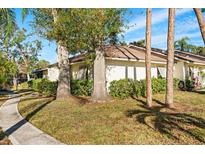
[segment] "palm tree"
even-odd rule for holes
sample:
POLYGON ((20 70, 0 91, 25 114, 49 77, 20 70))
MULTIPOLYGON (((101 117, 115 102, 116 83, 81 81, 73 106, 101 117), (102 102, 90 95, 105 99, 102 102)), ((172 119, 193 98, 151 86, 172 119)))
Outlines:
POLYGON ((145 57, 146 67, 146 91, 147 103, 148 107, 151 107, 152 105, 152 94, 151 77, 151 13, 152 13, 150 8, 148 8, 146 12, 146 53, 145 57))
POLYGON ((189 41, 189 38, 188 37, 185 37, 181 38, 181 39, 174 42, 174 45, 175 49, 183 51, 189 51, 190 49, 190 47, 187 41, 189 41))
POLYGON ((1 37, 3 35, 4 42, 7 43, 7 42, 9 39, 9 38, 13 33, 16 29, 17 25, 16 27, 16 20, 15 13, 13 9, 1 8, 0 9, 0 33, 1 37))
MULTIPOLYGON (((1 8, 0 9, 0 34, 1 42, 3 47, 6 52, 6 53, 9 58, 9 42, 10 38, 15 31, 17 27, 16 22, 16 18, 15 13, 13 9, 1 8)), ((16 73, 14 74, 13 75, 13 80, 14 86, 18 87, 16 86, 17 84, 16 73)))
POLYGON ((167 84, 166 89, 166 102, 165 102, 167 106, 171 108, 174 107, 173 100, 173 74, 174 58, 174 33, 175 17, 175 8, 170 8, 169 11, 168 27, 168 31, 167 46, 168 51, 167 56, 167 65, 166 80, 167 84))
POLYGON ((205 22, 203 16, 202 11, 204 11, 204 9, 201 10, 200 8, 194 8, 195 14, 196 14, 200 29, 201 33, 204 43, 205 45, 205 22))

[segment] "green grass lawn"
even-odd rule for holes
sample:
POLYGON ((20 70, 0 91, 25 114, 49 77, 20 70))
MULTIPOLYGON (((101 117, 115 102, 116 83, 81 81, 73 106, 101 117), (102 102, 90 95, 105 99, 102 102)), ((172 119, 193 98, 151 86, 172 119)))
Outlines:
POLYGON ((145 104, 145 98, 139 98, 123 100, 113 100, 112 102, 102 103, 84 103, 85 100, 51 101, 51 98, 43 98, 24 100, 19 105, 19 110, 22 115, 33 124, 47 133, 66 144, 205 144, 205 94, 200 94, 192 92, 185 92, 175 91, 175 103, 176 109, 166 109, 163 104, 165 95, 163 94, 158 94, 154 95, 154 106, 152 109, 148 109, 145 104))

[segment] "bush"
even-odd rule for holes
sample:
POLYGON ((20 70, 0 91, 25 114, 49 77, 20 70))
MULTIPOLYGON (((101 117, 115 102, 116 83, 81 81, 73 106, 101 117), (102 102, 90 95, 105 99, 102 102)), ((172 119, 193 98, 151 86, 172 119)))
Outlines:
MULTIPOLYGON (((55 95, 57 91, 57 82, 52 82, 47 79, 35 79, 37 80, 28 81, 28 86, 34 90, 35 91, 43 94, 44 95, 55 95)), ((93 86, 93 81, 89 80, 71 80, 71 93, 74 95, 79 95, 90 96, 92 92, 93 86)))
POLYGON ((155 94, 166 90, 166 80, 162 78, 158 79, 156 78, 152 78, 152 93, 155 94))
POLYGON ((47 79, 43 79, 40 86, 39 85, 40 89, 44 95, 48 95, 51 96, 56 95, 57 89, 57 82, 52 82, 47 79))
POLYGON ((57 82, 52 82, 47 79, 37 79, 35 80, 29 81, 28 84, 33 90, 38 92, 44 95, 51 96, 52 96, 56 94, 57 86, 57 82))
POLYGON ((27 81, 28 87, 28 88, 32 88, 33 82, 33 80, 29 80, 31 81, 27 81))
POLYGON ((123 99, 127 98, 134 93, 133 90, 133 82, 131 82, 127 79, 122 79, 117 81, 115 80, 110 83, 109 91, 110 89, 110 95, 114 97, 114 98, 118 98, 123 99))
MULTIPOLYGON (((131 96, 145 96, 146 94, 146 80, 143 80, 137 81, 125 79, 122 79, 117 81, 115 80, 110 83, 109 91, 110 95, 114 97, 115 98, 123 99, 127 98, 131 96)), ((152 78, 152 93, 155 94, 166 90, 166 80, 161 78, 157 79, 158 78, 152 78)))
POLYGON ((18 89, 28 89, 29 87, 27 82, 24 82, 18 85, 18 89))
POLYGON ((131 80, 130 80, 132 85, 133 91, 132 95, 141 96, 143 92, 142 91, 143 88, 141 87, 143 86, 142 82, 135 80, 137 81, 131 80))
POLYGON ((35 79, 37 80, 32 80, 32 84, 31 88, 35 91, 40 92, 42 92, 41 85, 41 83, 43 79, 35 79))
POLYGON ((91 80, 71 80, 71 93, 74 95, 78 95, 91 96, 91 95, 93 88, 93 81, 91 80))
POLYGON ((185 82, 187 92, 188 91, 192 91, 193 90, 195 86, 194 85, 194 81, 189 79, 186 79, 185 82))
POLYGON ((174 78, 174 84, 173 82, 174 89, 178 89, 179 87, 180 80, 176 78, 174 78))

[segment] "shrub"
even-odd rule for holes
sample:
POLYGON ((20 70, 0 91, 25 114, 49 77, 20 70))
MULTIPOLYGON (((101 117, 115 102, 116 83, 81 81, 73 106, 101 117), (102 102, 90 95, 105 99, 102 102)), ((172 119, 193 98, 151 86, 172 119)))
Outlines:
POLYGON ((43 95, 52 96, 56 94, 57 86, 57 82, 52 82, 47 79, 43 78, 45 79, 39 79, 33 80, 31 81, 33 82, 29 81, 28 85, 32 87, 33 90, 43 94, 43 95))
POLYGON ((189 79, 187 79, 185 80, 186 90, 191 91, 194 89, 194 81, 189 79))
POLYGON ((38 92, 42 92, 41 85, 41 83, 43 79, 35 79, 37 80, 32 80, 32 86, 31 86, 33 90, 38 92))
MULTIPOLYGON (((46 95, 55 95, 57 91, 57 82, 52 82, 47 79, 37 79, 28 82, 28 86, 32 88, 33 90, 43 94, 46 95)), ((71 93, 74 95, 79 95, 90 96, 92 92, 93 86, 93 81, 91 80, 71 80, 71 93)))
MULTIPOLYGON (((146 80, 135 81, 126 79, 122 79, 117 81, 115 80, 110 83, 109 91, 110 95, 114 97, 115 98, 124 99, 129 97, 130 96, 145 96, 146 94, 146 80)), ((166 89, 166 80, 162 78, 156 79, 158 78, 152 78, 152 92, 153 94, 167 90, 166 89)))
POLYGON ((48 96, 52 95, 52 96, 56 94, 57 88, 57 82, 52 82, 47 79, 43 79, 41 83, 41 85, 39 85, 40 89, 44 95, 50 95, 48 96))
POLYGON ((155 94, 166 90, 166 80, 162 78, 158 79, 156 78, 152 78, 152 93, 155 94))
POLYGON ((90 96, 92 92, 93 86, 93 81, 91 80, 71 80, 71 93, 74 95, 79 95, 90 96))
POLYGON ((28 89, 29 87, 27 82, 24 82, 18 85, 18 89, 28 89))
POLYGON ((28 87, 28 88, 32 88, 33 82, 33 80, 29 80, 31 81, 27 81, 28 87))
POLYGON ((173 82, 174 89, 178 89, 179 87, 180 80, 176 78, 174 78, 174 84, 173 82))
POLYGON ((142 91, 143 88, 141 87, 143 86, 142 82, 136 80, 134 81, 135 80, 130 80, 132 85, 133 91, 132 95, 139 96, 141 96, 143 92, 142 91))
POLYGON ((127 79, 122 79, 117 81, 115 80, 110 83, 109 91, 110 89, 110 95, 115 98, 118 98, 123 99, 127 98, 131 95, 133 94, 133 86, 132 82, 131 82, 127 79))

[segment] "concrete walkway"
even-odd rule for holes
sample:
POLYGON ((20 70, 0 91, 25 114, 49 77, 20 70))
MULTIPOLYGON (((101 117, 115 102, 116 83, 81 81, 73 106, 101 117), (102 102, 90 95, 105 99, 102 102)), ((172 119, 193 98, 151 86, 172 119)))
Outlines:
POLYGON ((46 145, 63 144, 54 138, 43 132, 28 122, 19 114, 17 106, 19 101, 20 101, 20 98, 13 95, 11 96, 15 98, 8 100, 0 107, 0 125, 5 133, 6 134, 10 137, 9 138, 13 144, 19 145, 46 145))

